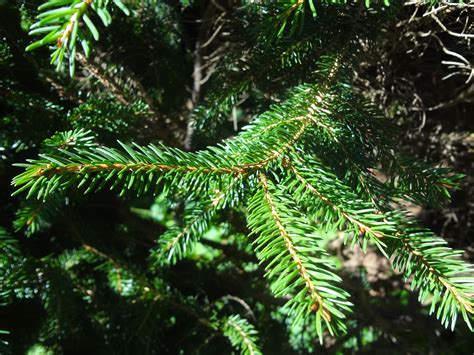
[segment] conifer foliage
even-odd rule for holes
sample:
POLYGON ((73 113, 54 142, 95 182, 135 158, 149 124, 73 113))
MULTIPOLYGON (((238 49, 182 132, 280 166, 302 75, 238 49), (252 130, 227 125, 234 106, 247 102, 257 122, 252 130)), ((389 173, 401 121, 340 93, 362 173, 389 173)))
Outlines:
MULTIPOLYGON (((261 354, 259 325, 244 299, 245 312, 229 305, 229 298, 205 302, 200 294, 184 296, 171 280, 178 267, 193 259, 199 248, 217 246, 206 237, 217 227, 241 215, 246 218, 245 237, 240 239, 233 256, 258 259, 259 278, 279 303, 275 310, 286 319, 289 329, 307 328, 322 344, 327 337, 342 337, 351 325, 349 316, 358 307, 338 270, 337 261, 327 248, 328 241, 340 235, 347 248, 377 249, 410 284, 419 299, 444 326, 454 329, 459 317, 472 331, 474 267, 461 259, 462 251, 454 250, 400 207, 402 201, 439 206, 447 202, 462 176, 444 168, 430 167, 420 160, 397 153, 397 127, 352 86, 362 44, 377 40, 374 30, 392 9, 389 2, 306 1, 259 2, 243 2, 235 9, 225 2, 222 26, 235 41, 206 68, 209 81, 205 91, 197 90, 188 113, 169 108, 159 88, 150 98, 141 83, 129 87, 144 109, 134 117, 127 117, 117 142, 93 130, 105 124, 83 121, 82 102, 72 110, 75 118, 71 128, 54 134, 41 145, 38 156, 14 164, 22 170, 13 178, 14 194, 22 200, 15 217, 14 230, 36 239, 57 223, 64 223, 93 196, 112 189, 123 203, 157 197, 165 211, 174 211, 161 234, 158 227, 151 238, 152 246, 134 256, 94 242, 88 225, 68 227, 79 245, 40 259, 21 253, 21 246, 5 229, 0 229, 0 280, 7 285, 3 298, 9 303, 24 285, 31 285, 30 293, 41 293, 47 314, 47 328, 59 336, 61 326, 81 317, 72 305, 67 316, 58 310, 75 302, 84 303, 88 309, 111 291, 93 296, 93 281, 80 281, 82 268, 92 265, 106 274, 95 281, 108 283, 115 296, 130 299, 123 312, 135 302, 144 309, 136 332, 143 338, 136 342, 152 353, 154 330, 169 312, 186 315, 204 329, 201 347, 212 347, 213 337, 226 337, 235 350, 244 354, 261 354), (187 135, 167 142, 160 133, 149 143, 133 141, 137 125, 150 123, 146 116, 167 123, 170 132, 184 127, 182 117, 186 117, 187 135), (204 147, 209 138, 225 126, 228 116, 235 117, 237 110, 252 117, 249 123, 236 135, 204 147), (227 11, 247 22, 228 18, 227 11), (57 287, 71 287, 56 295, 57 287)), ((95 40, 100 52, 102 37, 114 41, 114 21, 131 22, 152 7, 162 6, 161 20, 166 21, 165 13, 200 5, 196 1, 173 6, 149 0, 139 4, 104 0, 51 0, 39 6, 35 22, 30 26, 30 35, 41 37, 27 47, 27 51, 48 45, 51 50, 51 60, 64 81, 88 89, 90 80, 111 85, 115 74, 107 68, 109 55, 96 71, 89 69, 94 63, 95 40)), ((93 105, 127 106, 113 89, 111 97, 92 94, 78 98, 93 105)), ((222 35, 219 28, 205 43, 197 41, 204 49, 212 44, 213 37, 222 35)), ((120 109, 116 120, 136 113, 120 109)), ((233 236, 219 247, 232 247, 233 236)), ((116 322, 106 315, 104 322, 116 322)), ((196 70, 193 80, 201 80, 196 70)), ((211 262, 210 267, 225 267, 211 262)), ((117 328, 116 333, 130 331, 117 328)))

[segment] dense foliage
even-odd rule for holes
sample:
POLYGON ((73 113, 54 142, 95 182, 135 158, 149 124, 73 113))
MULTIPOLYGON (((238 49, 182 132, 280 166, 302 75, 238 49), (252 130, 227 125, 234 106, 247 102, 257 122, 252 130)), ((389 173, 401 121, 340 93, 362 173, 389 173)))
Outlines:
MULTIPOLYGON (((416 101, 423 102, 418 93, 404 95, 377 89, 377 75, 370 74, 391 62, 390 30, 431 19, 431 34, 411 37, 417 46, 428 35, 451 60, 436 63, 459 88, 455 99, 463 101, 474 77, 468 50, 472 31, 470 3, 437 1, 391 4, 387 1, 286 1, 278 2, 190 1, 52 0, 42 3, 21 2, 1 3, 0 89, 1 93, 0 169, 3 200, 0 233, 0 351, 19 353, 213 353, 274 354, 381 350, 401 346, 400 351, 439 349, 458 354, 472 350, 473 267, 464 253, 424 226, 417 208, 438 210, 449 205, 452 191, 462 188, 463 175, 445 166, 433 166, 401 149, 400 140, 413 138, 409 111, 416 101), (376 260, 370 265, 356 262, 363 254, 376 260), (456 52, 444 45, 452 37, 456 52)), ((427 124, 424 106, 422 122, 418 132, 427 124)), ((398 84, 394 73, 390 87, 398 84)))

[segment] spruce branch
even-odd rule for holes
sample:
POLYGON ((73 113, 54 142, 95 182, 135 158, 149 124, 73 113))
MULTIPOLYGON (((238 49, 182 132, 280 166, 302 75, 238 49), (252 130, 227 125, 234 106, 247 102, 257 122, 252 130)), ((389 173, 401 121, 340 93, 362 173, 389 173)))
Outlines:
POLYGON ((258 355, 262 353, 258 346, 258 333, 255 329, 253 325, 244 318, 236 314, 228 317, 222 322, 223 324, 221 327, 223 334, 229 339, 231 343, 234 347, 239 349, 242 355, 258 355))
POLYGON ((432 167, 425 163, 414 158, 403 155, 394 155, 384 161, 384 168, 389 178, 386 183, 393 192, 393 196, 407 199, 417 204, 437 207, 441 206, 450 200, 450 191, 459 188, 459 182, 465 176, 452 172, 450 168, 440 167, 432 167))
POLYGON ((286 180, 285 186, 295 194, 295 198, 309 208, 309 213, 333 228, 345 229, 345 223, 352 227, 354 237, 353 242, 362 237, 368 237, 386 256, 392 256, 394 267, 403 272, 406 279, 411 278, 412 287, 419 290, 419 298, 421 302, 431 302, 430 314, 437 310, 437 315, 445 326, 454 326, 458 313, 461 313, 468 326, 471 327, 469 318, 473 312, 472 298, 474 282, 472 266, 459 259, 460 252, 448 248, 446 242, 428 230, 420 228, 404 211, 382 211, 368 201, 361 200, 350 188, 346 186, 322 164, 314 159, 307 158, 303 161, 296 159, 294 164, 286 162, 286 166, 293 176, 286 180), (322 205, 314 202, 314 197, 321 201, 322 205), (328 208, 332 213, 327 213, 328 208))
MULTIPOLYGON (((87 150, 77 150, 71 152, 60 149, 55 155, 49 154, 40 155, 43 159, 20 165, 27 168, 25 172, 17 177, 12 183, 17 186, 23 185, 18 191, 29 189, 29 195, 36 194, 38 199, 45 198, 57 189, 72 185, 79 187, 84 186, 88 192, 100 188, 110 181, 111 187, 119 190, 123 193, 132 188, 140 193, 144 193, 150 190, 154 191, 161 180, 173 181, 175 177, 183 173, 190 177, 186 182, 193 183, 192 175, 240 174, 246 172, 239 167, 218 167, 204 154, 197 155, 162 146, 151 145, 143 147, 137 145, 131 146, 121 143, 123 151, 111 148, 97 147, 87 150)), ((209 181, 205 178, 199 181, 202 187, 209 181)))
POLYGON ((60 214, 66 203, 67 199, 64 194, 56 192, 49 196, 48 200, 45 202, 33 199, 23 201, 20 206, 15 215, 15 219, 13 223, 16 232, 24 230, 27 236, 30 236, 40 231, 47 229, 51 224, 60 214))
POLYGON ((88 58, 80 53, 76 55, 78 61, 86 68, 88 72, 100 82, 105 90, 110 91, 117 100, 121 103, 125 105, 131 105, 131 101, 128 96, 123 87, 119 85, 113 76, 112 76, 98 64, 93 61, 89 61, 88 58))
POLYGON ((150 256, 152 263, 161 265, 168 264, 173 264, 187 255, 194 247, 199 240, 208 229, 213 219, 217 213, 227 207, 237 204, 241 199, 237 190, 241 189, 244 182, 240 179, 233 179, 229 185, 216 190, 209 195, 209 199, 201 198, 199 202, 192 201, 186 206, 184 214, 182 218, 184 226, 173 226, 160 236, 157 248, 152 252, 150 256))
MULTIPOLYGON (((322 61, 326 60, 328 56, 321 56, 322 51, 338 53, 342 50, 339 45, 335 46, 335 43, 346 42, 346 38, 341 37, 341 27, 350 28, 349 16, 339 16, 334 13, 323 16, 309 28, 308 32, 290 42, 275 42, 270 47, 266 41, 257 41, 250 50, 246 51, 242 60, 241 47, 237 47, 238 52, 231 52, 225 56, 210 84, 213 93, 203 104, 197 107, 193 115, 193 123, 198 133, 211 136, 221 122, 228 119, 233 109, 239 105, 248 98, 252 99, 264 92, 269 90, 279 99, 279 94, 285 97, 288 87, 299 84, 294 78, 305 76, 305 82, 312 82, 320 78, 317 73, 322 61), (327 36, 314 36, 313 33, 325 32, 327 36)), ((327 78, 325 77, 320 81, 325 82, 327 78)))
POLYGON ((317 291, 313 282, 296 250, 292 239, 282 222, 272 197, 269 192, 268 187, 268 181, 265 175, 262 173, 259 175, 265 199, 271 211, 271 215, 280 233, 283 238, 288 252, 293 262, 296 266, 300 275, 304 282, 310 296, 314 302, 310 310, 316 311, 321 307, 323 316, 327 321, 331 321, 331 317, 325 308, 322 298, 317 291))
MULTIPOLYGON (((385 216, 378 211, 368 202, 362 200, 347 186, 346 186, 322 164, 314 160, 299 161, 295 159, 295 164, 288 161, 284 164, 297 179, 291 177, 287 179, 286 186, 295 193, 298 201, 305 201, 310 209, 311 215, 324 218, 324 223, 329 226, 339 228, 343 227, 343 223, 347 222, 351 225, 355 235, 362 237, 368 236, 372 242, 378 245, 383 243, 380 239, 384 237, 386 233, 394 232, 395 230, 392 224, 386 222, 385 216), (314 197, 320 200, 328 208, 334 213, 333 217, 329 218, 331 214, 325 214, 326 208, 321 208, 320 204, 314 203, 314 197)), ((354 243, 357 239, 358 238, 354 238, 354 243)))
MULTIPOLYGON (((189 183, 198 183, 196 190, 200 190, 210 181, 206 178, 191 179, 195 175, 207 175, 211 178, 220 175, 245 175, 264 168, 274 161, 279 159, 302 138, 314 118, 313 105, 307 103, 307 98, 318 101, 324 100, 321 95, 304 87, 298 91, 284 104, 276 106, 256 119, 243 133, 220 146, 195 153, 189 153, 162 145, 150 145, 146 147, 136 145, 130 146, 119 142, 123 151, 105 147, 92 147, 88 149, 77 149, 71 152, 59 149, 55 154, 42 154, 40 160, 33 160, 26 164, 16 164, 27 169, 25 172, 17 176, 13 181, 14 186, 21 186, 17 191, 29 190, 28 196, 35 194, 39 200, 57 189, 76 184, 79 187, 84 186, 88 192, 103 187, 110 179, 115 178, 112 188, 118 188, 123 193, 134 186, 136 191, 145 192, 163 180, 172 181, 180 174, 190 175, 189 183), (269 129, 265 127, 279 121, 286 110, 290 110, 295 117, 286 124, 276 125, 269 129)), ((328 73, 328 83, 335 79, 340 60, 338 56, 328 73)))
MULTIPOLYGON (((113 21, 108 9, 108 1, 80 0, 49 0, 38 7, 39 13, 37 17, 37 21, 31 26, 29 35, 43 35, 43 38, 29 45, 26 49, 27 52, 49 44, 55 42, 55 48, 51 55, 51 64, 56 64, 56 70, 60 69, 66 54, 69 56, 69 73, 71 77, 74 76, 76 55, 76 41, 80 41, 86 58, 90 55, 90 37, 99 40, 99 33, 95 25, 89 16, 91 9, 95 12, 106 27, 113 21)), ((126 14, 129 14, 129 10, 124 5, 121 0, 113 0, 113 3, 126 14)))
MULTIPOLYGON (((110 256, 100 251, 94 247, 90 245, 86 244, 81 245, 83 246, 84 250, 98 256, 100 258, 111 264, 113 268, 112 273, 113 271, 116 276, 116 286, 118 294, 122 293, 123 288, 122 281, 122 269, 123 269, 119 263, 114 259, 110 256)), ((106 266, 105 269, 109 269, 106 266)))
POLYGON ((212 220, 216 213, 216 210, 211 202, 202 203, 198 202, 188 207, 191 211, 184 214, 184 227, 176 226, 171 227, 167 232, 160 236, 156 250, 150 256, 153 263, 157 263, 161 265, 166 264, 173 264, 186 255, 192 250, 197 242, 208 229, 212 220))
POLYGON ((431 302, 430 315, 436 311, 436 316, 442 323, 447 328, 451 323, 451 328, 454 329, 458 314, 461 314, 468 327, 472 330, 471 320, 474 314, 473 298, 474 294, 474 268, 460 259, 461 252, 449 248, 446 241, 436 236, 430 231, 416 226, 415 222, 409 221, 396 237, 387 242, 389 251, 393 256, 393 266, 402 271, 407 279, 412 278, 411 284, 414 289, 419 289, 419 300, 424 303, 431 302))
POLYGON ((345 317, 344 312, 349 311, 351 304, 348 300, 349 295, 343 290, 332 284, 342 280, 330 270, 332 263, 324 250, 318 244, 318 233, 295 208, 290 200, 280 192, 267 177, 263 172, 259 174, 260 183, 259 188, 250 201, 248 206, 249 210, 248 222, 253 234, 257 235, 254 243, 257 256, 267 269, 266 275, 271 280, 273 293, 278 297, 291 295, 292 299, 285 306, 291 314, 295 315, 295 322, 300 321, 302 317, 307 317, 312 313, 315 317, 316 330, 321 339, 323 332, 322 321, 333 335, 338 330, 344 331, 345 327, 342 321, 345 317))

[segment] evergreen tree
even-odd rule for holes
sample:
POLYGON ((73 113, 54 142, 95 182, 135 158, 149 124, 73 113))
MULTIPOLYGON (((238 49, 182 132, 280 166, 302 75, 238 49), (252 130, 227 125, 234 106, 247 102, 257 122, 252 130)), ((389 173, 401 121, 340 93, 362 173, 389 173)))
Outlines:
MULTIPOLYGON (((380 29, 403 9, 386 1, 296 1, 268 2, 192 1, 50 0, 35 7, 28 3, 1 6, 12 16, 2 31, 1 59, 3 103, 1 144, 3 176, 12 176, 13 196, 6 205, 7 220, 0 230, 0 294, 5 314, 13 323, 1 325, 0 345, 15 352, 38 351, 57 353, 226 353, 233 350, 245 354, 307 352, 347 340, 368 326, 352 315, 368 300, 354 293, 350 275, 340 267, 340 259, 332 253, 331 242, 387 257, 395 273, 411 286, 422 306, 445 327, 472 328, 474 282, 472 265, 402 206, 408 204, 442 207, 463 176, 445 167, 435 167, 398 151, 397 139, 402 132, 353 83, 366 48, 376 46, 384 35, 380 29), (27 45, 26 29, 35 39, 27 45)), ((440 11, 443 6, 464 10, 462 3, 430 1, 419 5, 427 13, 440 11)), ((387 326, 377 325, 381 334, 390 334, 387 326)))

